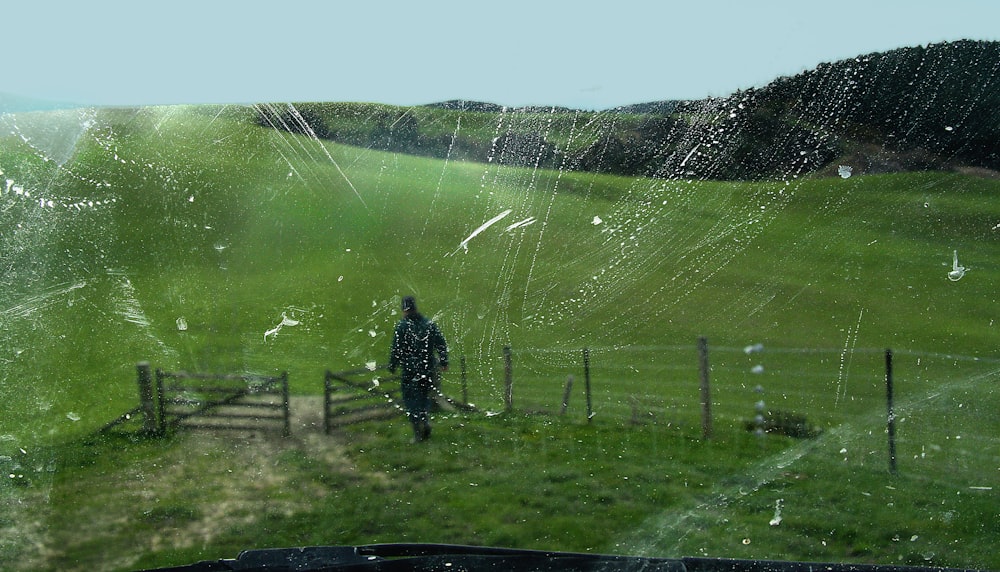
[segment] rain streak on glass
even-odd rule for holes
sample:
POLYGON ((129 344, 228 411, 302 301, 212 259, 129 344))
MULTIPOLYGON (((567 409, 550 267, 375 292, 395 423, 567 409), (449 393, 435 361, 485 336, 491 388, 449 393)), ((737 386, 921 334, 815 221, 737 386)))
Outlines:
MULTIPOLYGON (((1000 466, 1000 378, 993 270, 1000 262, 997 160, 1000 48, 993 42, 954 42, 849 58, 727 96, 591 110, 454 101, 410 107, 344 102, 86 109, 0 114, 0 388, 1 559, 43 569, 96 560, 96 545, 123 568, 188 556, 214 558, 237 543, 441 542, 664 556, 704 555, 756 558, 785 553, 800 559, 998 568, 994 481, 1000 466), (448 338, 450 367, 434 381, 434 433, 424 449, 411 448, 394 376, 385 367, 403 296, 410 295, 448 338), (288 437, 240 428, 231 434, 161 427, 157 408, 143 408, 143 387, 172 392, 171 403, 203 413, 255 393, 286 373, 290 388, 267 406, 287 407, 288 437), (238 388, 221 397, 197 385, 170 384, 164 372, 218 377, 238 388), (367 399, 364 419, 331 428, 331 411, 367 399), (154 385, 144 386, 139 363, 149 363, 154 385)), ((231 414, 251 424, 268 415, 231 414)))

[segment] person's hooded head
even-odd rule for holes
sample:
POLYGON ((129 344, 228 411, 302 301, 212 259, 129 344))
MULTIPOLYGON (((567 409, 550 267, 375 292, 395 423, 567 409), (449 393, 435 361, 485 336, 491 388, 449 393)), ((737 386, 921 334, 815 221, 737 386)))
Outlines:
POLYGON ((401 303, 401 308, 405 315, 411 315, 417 313, 417 309, 414 296, 404 296, 401 303))

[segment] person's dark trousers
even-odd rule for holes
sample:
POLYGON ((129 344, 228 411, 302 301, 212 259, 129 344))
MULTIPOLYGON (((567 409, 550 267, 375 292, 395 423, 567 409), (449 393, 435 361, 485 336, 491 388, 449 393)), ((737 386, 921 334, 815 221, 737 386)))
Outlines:
POLYGON ((401 384, 402 395, 405 408, 414 432, 414 440, 418 442, 427 439, 431 432, 428 413, 431 405, 430 391, 431 381, 428 376, 419 374, 411 375, 404 374, 401 384))

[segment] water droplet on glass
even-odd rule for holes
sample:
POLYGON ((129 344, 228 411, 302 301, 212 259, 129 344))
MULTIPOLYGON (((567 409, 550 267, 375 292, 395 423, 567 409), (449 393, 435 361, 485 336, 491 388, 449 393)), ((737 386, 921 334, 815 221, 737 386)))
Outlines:
POLYGON ((963 278, 966 271, 965 267, 959 265, 957 250, 955 250, 953 254, 953 268, 948 274, 948 278, 952 281, 957 281, 963 278))
POLYGON ((775 512, 773 518, 769 522, 769 526, 777 526, 781 523, 782 519, 781 512, 783 499, 777 499, 775 505, 775 512))

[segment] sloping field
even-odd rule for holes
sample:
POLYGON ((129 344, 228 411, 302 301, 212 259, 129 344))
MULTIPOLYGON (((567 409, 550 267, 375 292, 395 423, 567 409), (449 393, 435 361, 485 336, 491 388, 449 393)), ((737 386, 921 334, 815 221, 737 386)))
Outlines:
MULTIPOLYGON (((616 382, 674 382, 669 372, 643 377, 642 368, 696 368, 695 339, 706 335, 713 347, 741 349, 748 345, 832 352, 832 369, 822 373, 805 364, 786 366, 844 379, 850 355, 885 349, 996 358, 992 317, 1000 216, 996 180, 938 173, 736 184, 630 179, 424 159, 339 146, 252 126, 242 109, 171 108, 107 111, 53 125, 50 115, 9 118, 0 164, 8 184, 2 195, 6 268, 2 298, 9 391, 2 417, 17 440, 33 435, 93 430, 134 401, 134 363, 145 359, 166 370, 288 372, 295 392, 318 393, 324 369, 346 369, 384 360, 398 297, 413 292, 449 335, 453 353, 467 355, 475 401, 498 408, 501 348, 514 347, 525 379, 553 377, 558 385, 581 367, 580 349, 591 347, 595 369, 616 382), (60 140, 78 129, 74 153, 63 158, 44 137, 60 140), (966 274, 958 281, 949 280, 956 254, 966 274), (300 323, 268 335, 284 315, 300 323)), ((769 370, 805 361, 794 352, 769 355, 769 370)))
MULTIPOLYGON (((273 505, 267 531, 296 517, 319 528, 341 518, 369 524, 324 538, 306 534, 307 524, 280 538, 285 543, 392 540, 378 524, 401 507, 371 500, 376 493, 403 494, 397 476, 448 465, 447 487, 469 486, 497 456, 456 454, 503 437, 504 475, 541 465, 540 481, 527 479, 489 502, 549 487, 553 503, 498 509, 485 532, 465 539, 459 529, 419 538, 570 549, 695 555, 729 519, 749 527, 746 536, 705 549, 716 556, 824 554, 842 558, 979 564, 983 552, 966 561, 954 544, 995 546, 996 528, 985 521, 996 498, 998 408, 995 295, 1000 259, 1000 180, 950 173, 925 173, 745 183, 637 179, 413 157, 338 145, 256 126, 248 108, 166 107, 0 117, 0 238, 5 272, 0 280, 1 461, 7 475, 2 493, 73 507, 88 490, 67 488, 79 468, 85 485, 117 471, 71 445, 137 404, 135 362, 145 360, 164 369, 215 372, 289 373, 293 394, 320 394, 324 372, 384 362, 400 296, 412 293, 442 327, 455 355, 467 358, 469 399, 485 412, 504 408, 502 348, 513 348, 516 410, 556 412, 569 374, 576 378, 569 419, 556 425, 516 420, 509 425, 479 417, 448 421, 452 436, 430 462, 391 446, 404 460, 366 453, 379 439, 363 431, 348 434, 349 465, 361 467, 360 491, 379 507, 369 517, 273 505), (821 516, 809 516, 794 535, 772 534, 776 506, 815 506, 836 493, 867 492, 843 510, 849 519, 863 519, 865 502, 898 506, 911 502, 886 491, 884 349, 895 350, 902 456, 925 471, 902 487, 912 495, 925 484, 951 483, 920 494, 902 517, 881 516, 870 525, 896 531, 887 540, 854 524, 851 539, 829 533, 821 516), (595 452, 573 445, 593 431, 605 460, 590 502, 615 504, 624 539, 582 534, 580 521, 568 518, 551 536, 516 524, 561 507, 561 483, 579 481, 595 452), (762 399, 770 408, 804 414, 824 435, 804 445, 779 440, 760 447, 742 428, 762 399), (701 335, 709 339, 717 444, 699 450, 698 356, 694 344, 701 335), (582 349, 589 348, 595 430, 583 423, 582 349), (606 483, 644 465, 643 492, 606 483), (938 513, 936 506, 970 494, 982 501, 938 513), (924 533, 919 519, 932 511, 936 529, 924 533), (935 547, 916 549, 917 539, 931 535, 935 547), (795 534, 813 539, 808 549, 792 540, 795 534), (679 492, 698 478, 699 494, 679 492), (635 433, 613 430, 635 421, 635 433)), ((314 485, 348 494, 356 477, 327 482, 305 446, 276 456, 314 485)), ((482 489, 435 504, 471 520, 482 509, 482 489)), ((200 521, 207 514, 179 501, 148 522, 200 521)), ((229 528, 225 549, 261 530, 229 528)), ((141 463, 160 463, 148 442, 134 451, 141 463)), ((445 392, 459 393, 454 369, 445 380, 445 392)), ((387 439, 403 441, 403 428, 390 425, 387 439)), ((595 514, 581 504, 573 514, 595 514)))

